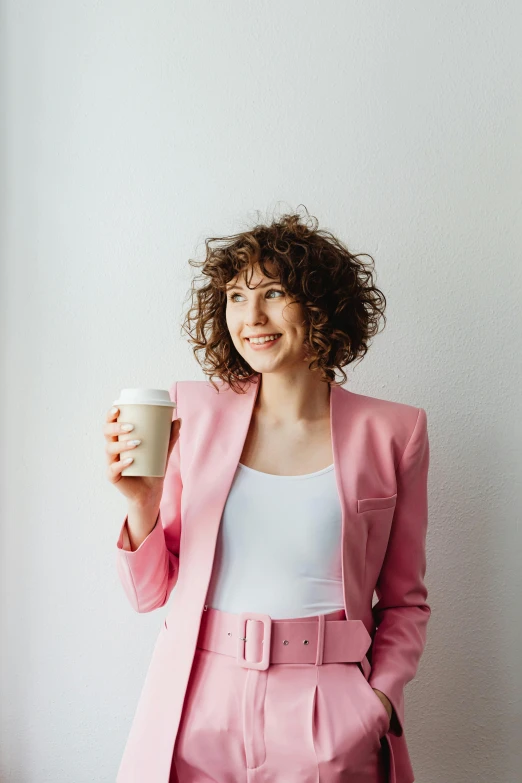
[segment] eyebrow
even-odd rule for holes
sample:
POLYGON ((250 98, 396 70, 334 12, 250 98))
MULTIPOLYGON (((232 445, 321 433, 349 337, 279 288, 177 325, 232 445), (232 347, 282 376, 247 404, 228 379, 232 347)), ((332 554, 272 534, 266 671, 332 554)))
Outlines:
MULTIPOLYGON (((268 282, 257 286, 255 287, 258 288, 265 288, 272 285, 278 285, 282 284, 278 281, 276 280, 272 280, 268 282)), ((242 288, 236 284, 235 285, 230 287, 226 289, 227 291, 238 290, 242 290, 242 288)))

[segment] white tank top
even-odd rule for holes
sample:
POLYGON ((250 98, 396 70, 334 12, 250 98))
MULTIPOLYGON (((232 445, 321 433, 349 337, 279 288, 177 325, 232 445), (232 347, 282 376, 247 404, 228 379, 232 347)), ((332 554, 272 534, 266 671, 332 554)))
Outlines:
POLYGON ((239 463, 224 509, 217 538, 214 564, 206 600, 207 606, 233 613, 245 611, 265 613, 276 619, 303 617, 327 613, 344 608, 341 563, 341 511, 333 464, 317 472, 294 476, 280 476, 260 472, 239 463))

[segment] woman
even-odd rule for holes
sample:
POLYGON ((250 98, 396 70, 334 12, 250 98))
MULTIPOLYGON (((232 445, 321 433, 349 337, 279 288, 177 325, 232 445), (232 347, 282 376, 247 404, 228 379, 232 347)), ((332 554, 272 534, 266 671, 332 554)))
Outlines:
POLYGON ((371 271, 336 238, 292 214, 266 225, 260 225, 210 248, 202 264, 203 286, 193 288, 193 302, 185 323, 196 351, 204 351, 203 370, 213 381, 177 381, 170 390, 179 417, 173 421, 165 478, 121 477, 127 450, 140 446, 117 438, 122 431, 117 411, 108 412, 105 430, 109 480, 128 498, 129 508, 117 541, 117 569, 134 610, 144 613, 165 605, 172 591, 171 608, 158 637, 117 778, 119 783, 229 783, 243 781, 250 783, 411 783, 414 779, 404 735, 404 685, 414 677, 425 645, 430 608, 424 583, 429 449, 425 409, 348 392, 342 367, 363 356, 383 314, 385 297, 374 285, 371 271), (337 369, 344 380, 334 382, 337 369))

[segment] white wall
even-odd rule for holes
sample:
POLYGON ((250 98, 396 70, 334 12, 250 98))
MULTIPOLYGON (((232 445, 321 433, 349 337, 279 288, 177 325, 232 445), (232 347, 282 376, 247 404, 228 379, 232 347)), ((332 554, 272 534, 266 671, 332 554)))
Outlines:
POLYGON ((521 719, 520 531, 521 405, 520 323, 521 273, 521 7, 519 2, 255 2, 100 2, 4 0, 1 30, 2 113, 1 474, 1 782, 14 783, 113 782, 164 610, 137 616, 126 601, 115 571, 115 542, 125 511, 124 498, 106 481, 102 431, 105 413, 122 386, 143 385, 167 388, 174 379, 204 378, 179 327, 192 271, 186 259, 202 255, 204 237, 245 229, 256 215, 302 203, 355 252, 370 252, 376 260, 377 280, 388 298, 388 324, 360 366, 349 369, 349 386, 356 391, 424 407, 428 412, 431 450, 428 584, 433 615, 418 677, 406 688, 408 739, 418 783, 519 782, 521 719))

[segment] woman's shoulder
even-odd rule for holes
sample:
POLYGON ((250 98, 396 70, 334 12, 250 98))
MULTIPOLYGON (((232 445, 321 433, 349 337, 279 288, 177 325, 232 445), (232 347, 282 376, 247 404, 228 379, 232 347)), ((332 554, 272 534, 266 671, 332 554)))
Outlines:
POLYGON ((257 380, 247 381, 243 381, 243 391, 236 391, 223 380, 214 378, 212 382, 207 379, 185 380, 179 380, 173 383, 182 389, 189 389, 201 393, 211 393, 217 396, 224 394, 242 396, 243 392, 248 392, 254 391, 257 384, 257 380))
POLYGON ((228 407, 240 398, 245 399, 256 393, 255 383, 244 384, 243 392, 237 392, 231 387, 223 381, 219 379, 214 379, 212 384, 208 379, 198 379, 196 380, 180 380, 173 382, 170 388, 170 395, 173 400, 180 401, 186 405, 197 407, 199 403, 203 402, 207 405, 218 407, 224 405, 228 407))
POLYGON ((382 414, 387 416, 411 419, 416 419, 421 412, 426 415, 425 409, 415 404, 360 393, 349 390, 344 387, 339 387, 344 397, 348 397, 347 403, 372 412, 376 415, 382 414))

